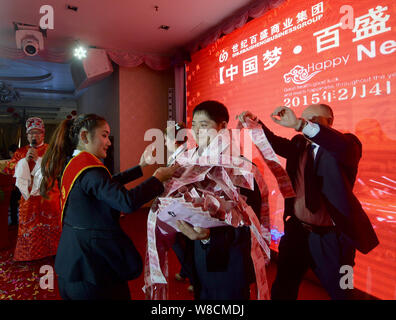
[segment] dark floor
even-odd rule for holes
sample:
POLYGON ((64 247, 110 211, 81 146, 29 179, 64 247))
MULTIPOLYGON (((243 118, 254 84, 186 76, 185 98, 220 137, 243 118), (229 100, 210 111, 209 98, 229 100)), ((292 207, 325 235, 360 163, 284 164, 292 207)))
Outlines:
MULTIPOLYGON (((51 257, 37 261, 24 263, 22 262, 13 262, 12 257, 17 231, 17 227, 10 227, 9 237, 11 245, 7 250, 0 251, 0 300, 25 300, 29 299, 46 300, 60 299, 56 282, 53 290, 42 290, 39 286, 40 273, 39 272, 42 265, 53 265, 54 258, 51 257)), ((126 233, 131 237, 142 257, 145 257, 146 241, 146 224, 148 209, 144 208, 130 215, 125 215, 121 220, 121 224, 126 233)), ((193 300, 193 295, 186 289, 189 285, 188 281, 181 282, 175 280, 174 274, 180 271, 180 267, 177 258, 173 251, 169 251, 169 300, 193 300)), ((302 283, 299 293, 298 299, 303 300, 329 300, 327 293, 322 288, 314 275, 311 272, 302 283)), ((144 300, 145 298, 142 289, 144 283, 143 274, 137 279, 129 282, 132 299, 137 300, 144 300)), ((276 274, 276 262, 272 260, 267 269, 267 273, 269 288, 271 286, 276 274)))
MULTIPOLYGON (((135 244, 142 256, 144 256, 145 245, 146 241, 146 228, 147 210, 143 209, 131 215, 127 215, 123 218, 121 224, 123 228, 131 238, 135 244)), ((187 290, 188 284, 187 282, 181 283, 174 279, 174 274, 179 272, 179 263, 172 249, 169 254, 169 296, 170 300, 187 299, 193 299, 193 296, 187 290)), ((320 283, 315 283, 315 274, 307 274, 308 277, 314 281, 304 280, 300 288, 298 299, 307 300, 327 300, 330 298, 319 284, 320 283)), ((131 291, 135 293, 133 299, 144 299, 144 293, 136 288, 142 288, 144 283, 143 280, 143 275, 136 280, 130 282, 131 291)), ((271 286, 276 274, 276 266, 275 262, 270 262, 267 270, 268 284, 270 288, 271 286)))

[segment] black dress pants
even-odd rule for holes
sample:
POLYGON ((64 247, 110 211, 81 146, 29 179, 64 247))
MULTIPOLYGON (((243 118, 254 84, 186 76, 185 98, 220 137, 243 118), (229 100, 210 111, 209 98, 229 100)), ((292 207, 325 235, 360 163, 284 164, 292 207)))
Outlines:
POLYGON ((354 267, 355 249, 350 243, 348 239, 341 233, 333 231, 323 234, 307 231, 295 217, 291 217, 285 224, 285 235, 280 239, 277 267, 277 274, 271 290, 271 300, 296 300, 298 296, 298 290, 304 275, 310 267, 319 279, 322 285, 329 295, 331 299, 338 300, 344 300, 352 298, 353 289, 342 289, 340 285, 340 280, 344 273, 340 273, 341 266, 346 265, 354 267))
POLYGON ((192 284, 192 262, 193 256, 192 258, 193 253, 191 251, 193 248, 193 243, 189 244, 188 242, 193 242, 185 236, 178 232, 176 235, 175 241, 172 247, 181 265, 180 274, 183 278, 188 278, 192 284))
POLYGON ((60 294, 63 300, 130 300, 131 298, 129 289, 128 282, 124 282, 116 284, 109 286, 101 286, 97 285, 87 282, 82 281, 76 282, 70 282, 61 277, 58 277, 58 285, 60 294))
MULTIPOLYGON (((250 257, 250 231, 248 227, 240 227, 235 230, 231 227, 220 227, 211 229, 212 238, 215 233, 226 233, 228 228, 228 233, 235 235, 235 239, 230 246, 227 247, 218 243, 218 248, 228 248, 223 252, 216 250, 210 253, 208 245, 203 245, 200 240, 193 241, 194 247, 194 269, 195 279, 193 284, 195 299, 200 300, 249 300, 250 296, 250 284, 254 279, 254 270, 253 263, 250 257)), ((226 238, 223 237, 224 243, 226 238)), ((213 245, 213 241, 210 245, 213 245)))
POLYGON ((16 187, 14 187, 11 193, 10 202, 11 223, 11 225, 17 225, 18 223, 18 212, 19 202, 21 195, 21 194, 18 188, 16 187))

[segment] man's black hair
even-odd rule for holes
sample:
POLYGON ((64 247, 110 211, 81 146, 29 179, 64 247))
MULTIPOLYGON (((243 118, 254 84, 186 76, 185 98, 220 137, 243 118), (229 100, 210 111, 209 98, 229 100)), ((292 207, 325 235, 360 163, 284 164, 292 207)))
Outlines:
POLYGON ((208 100, 199 104, 194 108, 193 113, 193 117, 196 112, 205 112, 209 118, 219 124, 224 121, 228 123, 229 121, 229 114, 227 108, 221 103, 217 101, 212 100, 208 100))

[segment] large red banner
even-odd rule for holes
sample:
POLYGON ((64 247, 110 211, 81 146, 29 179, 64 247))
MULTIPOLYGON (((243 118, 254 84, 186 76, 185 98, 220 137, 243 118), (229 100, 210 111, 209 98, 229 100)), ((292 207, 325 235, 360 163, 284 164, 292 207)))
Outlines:
MULTIPOLYGON (((335 114, 334 128, 343 132, 352 132, 358 136, 363 146, 363 153, 354 190, 374 226, 381 244, 367 255, 357 254, 354 275, 354 284, 356 288, 383 299, 396 299, 396 94, 396 4, 395 0, 355 1, 347 3, 337 0, 309 1, 285 1, 281 6, 254 20, 239 29, 192 55, 192 60, 187 67, 187 122, 191 124, 192 107, 205 100, 218 100, 228 107, 231 118, 229 126, 234 129, 236 123, 235 116, 246 109, 252 111, 278 135, 290 138, 296 133, 292 130, 283 128, 273 123, 269 116, 276 106, 283 105, 293 108, 299 116, 307 105, 323 102, 331 106, 335 114)), ((279 239, 283 232, 283 199, 276 186, 276 181, 267 173, 256 154, 252 157, 263 172, 269 185, 270 193, 272 248, 276 250, 279 239)))

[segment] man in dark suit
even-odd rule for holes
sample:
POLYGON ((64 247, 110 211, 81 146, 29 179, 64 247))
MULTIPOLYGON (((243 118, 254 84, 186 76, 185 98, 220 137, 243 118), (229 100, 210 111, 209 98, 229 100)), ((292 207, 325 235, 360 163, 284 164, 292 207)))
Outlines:
MULTIPOLYGON (((297 196, 285 200, 284 222, 285 235, 280 239, 277 274, 271 292, 271 299, 297 299, 299 286, 305 273, 309 267, 313 270, 332 299, 350 299, 352 291, 341 284, 343 274, 342 265, 353 267, 356 249, 366 254, 379 244, 378 239, 368 218, 352 191, 362 152, 362 147, 358 138, 352 134, 344 134, 331 128, 333 121, 333 112, 327 104, 309 105, 303 112, 301 118, 297 118, 292 109, 285 107, 277 107, 270 116, 277 124, 304 133, 295 136, 290 140, 275 135, 260 121, 265 134, 276 153, 287 159, 286 168, 297 196)), ((247 111, 238 116, 242 122, 249 118, 256 120, 256 116, 247 111)))

